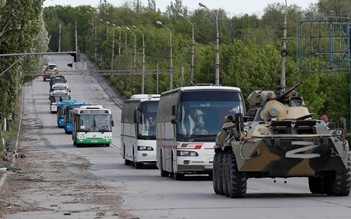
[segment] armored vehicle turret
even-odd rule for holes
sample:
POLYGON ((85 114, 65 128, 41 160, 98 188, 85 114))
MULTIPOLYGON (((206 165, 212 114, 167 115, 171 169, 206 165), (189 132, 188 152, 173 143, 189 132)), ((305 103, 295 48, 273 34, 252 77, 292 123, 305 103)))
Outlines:
POLYGON ((280 177, 284 178, 293 177, 308 177, 309 190, 315 194, 324 194, 338 196, 347 196, 350 192, 351 167, 349 155, 349 146, 345 138, 345 123, 342 128, 330 129, 319 120, 314 119, 306 106, 302 97, 294 90, 300 83, 285 92, 263 91, 254 91, 248 96, 249 109, 245 118, 252 118, 244 121, 244 116, 240 114, 226 116, 222 131, 217 135, 214 160, 213 185, 215 193, 233 197, 242 197, 246 194, 247 182, 248 178, 280 177))

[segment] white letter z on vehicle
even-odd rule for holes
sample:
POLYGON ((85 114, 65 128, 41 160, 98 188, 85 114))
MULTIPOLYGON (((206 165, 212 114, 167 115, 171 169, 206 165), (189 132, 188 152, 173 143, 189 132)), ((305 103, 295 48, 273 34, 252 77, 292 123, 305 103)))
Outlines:
POLYGON ((320 145, 314 145, 313 142, 305 141, 294 141, 290 144, 295 145, 305 146, 307 147, 303 147, 291 150, 286 152, 286 157, 289 158, 304 158, 302 159, 315 158, 320 157, 320 154, 307 154, 301 153, 315 148, 319 146, 320 145))

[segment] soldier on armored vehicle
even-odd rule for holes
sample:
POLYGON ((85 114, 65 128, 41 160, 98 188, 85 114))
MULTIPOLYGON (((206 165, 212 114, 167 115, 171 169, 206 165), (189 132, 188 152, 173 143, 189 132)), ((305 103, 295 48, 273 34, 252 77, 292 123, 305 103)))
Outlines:
POLYGON ((272 91, 253 91, 248 98, 250 108, 247 115, 253 117, 252 121, 244 123, 242 114, 236 114, 234 118, 230 115, 225 118, 226 122, 217 137, 215 151, 213 175, 213 185, 215 193, 233 197, 240 197, 245 196, 248 178, 279 177, 308 177, 310 192, 317 194, 323 194, 339 196, 347 196, 350 192, 350 182, 351 178, 349 152, 349 146, 344 137, 344 129, 329 130, 320 120, 313 119, 300 95, 293 90, 301 84, 300 83, 282 94, 277 94, 272 91))

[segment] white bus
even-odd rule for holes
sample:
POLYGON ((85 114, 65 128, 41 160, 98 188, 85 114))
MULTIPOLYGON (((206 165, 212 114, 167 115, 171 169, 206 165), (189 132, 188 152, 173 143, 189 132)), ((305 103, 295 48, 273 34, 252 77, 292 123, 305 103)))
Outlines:
POLYGON ((71 110, 73 118, 72 136, 73 144, 77 146, 84 145, 102 145, 109 146, 112 142, 112 131, 113 121, 112 117, 111 110, 107 109, 100 105, 91 105, 89 106, 80 106, 79 108, 75 108, 71 110))
POLYGON ((208 174, 211 179, 212 175, 215 140, 218 133, 221 129, 224 122, 224 117, 229 114, 234 115, 237 113, 245 113, 245 105, 240 89, 235 87, 215 86, 192 86, 190 87, 183 87, 162 93, 159 101, 156 136, 157 138, 157 166, 160 170, 161 177, 172 176, 176 179, 182 179, 185 174, 208 174))
POLYGON ((121 153, 126 165, 134 164, 135 168, 141 168, 145 164, 156 164, 156 121, 158 104, 160 95, 156 94, 136 94, 131 97, 131 99, 125 100, 121 116, 121 153))

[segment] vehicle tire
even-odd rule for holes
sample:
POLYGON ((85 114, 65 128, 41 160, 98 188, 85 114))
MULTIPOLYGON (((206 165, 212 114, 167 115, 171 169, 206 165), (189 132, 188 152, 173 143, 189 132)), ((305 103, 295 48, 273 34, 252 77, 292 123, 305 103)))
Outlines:
POLYGON ((46 79, 47 78, 43 77, 43 81, 46 81, 46 79))
POLYGON ((219 166, 219 152, 215 152, 215 154, 213 160, 213 177, 214 175, 212 182, 213 180, 213 188, 215 193, 218 194, 219 194, 218 187, 219 187, 218 184, 218 174, 219 168, 218 170, 219 166))
POLYGON ((308 177, 308 180, 309 188, 312 194, 324 194, 326 193, 325 188, 325 181, 323 176, 319 176, 315 177, 308 177))
POLYGON ((228 152, 224 152, 223 159, 223 170, 222 174, 223 184, 223 195, 228 196, 229 196, 228 189, 229 182, 227 181, 229 180, 228 175, 228 165, 227 161, 228 157, 228 152))
POLYGON ((340 170, 336 171, 332 174, 325 178, 325 185, 326 192, 328 195, 341 196, 347 196, 350 194, 351 174, 351 165, 350 156, 348 159, 348 166, 346 170, 340 170))
POLYGON ((178 173, 174 172, 173 174, 173 178, 176 180, 182 180, 184 178, 184 174, 180 173, 178 173))
POLYGON ((125 165, 130 165, 131 163, 131 161, 126 159, 124 161, 125 165))
POLYGON ((134 165, 136 169, 141 169, 143 165, 141 162, 134 162, 134 165))
POLYGON ((216 152, 214 157, 213 174, 213 188, 215 193, 218 194, 223 195, 223 172, 223 153, 222 151, 220 152, 216 152))
POLYGON ((160 173, 161 177, 168 177, 169 176, 169 172, 163 170, 162 157, 162 151, 160 151, 161 156, 160 157, 160 166, 159 170, 160 168, 160 173))
POLYGON ((110 144, 105 144, 105 147, 110 147, 110 144))
POLYGON ((76 146, 77 146, 76 140, 75 142, 73 139, 73 145, 76 146))
POLYGON ((246 174, 238 171, 238 169, 235 156, 232 152, 228 152, 227 155, 228 179, 228 196, 232 198, 239 198, 243 197, 246 193, 247 187, 247 178, 246 174))

